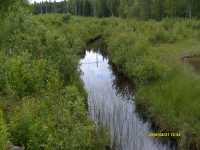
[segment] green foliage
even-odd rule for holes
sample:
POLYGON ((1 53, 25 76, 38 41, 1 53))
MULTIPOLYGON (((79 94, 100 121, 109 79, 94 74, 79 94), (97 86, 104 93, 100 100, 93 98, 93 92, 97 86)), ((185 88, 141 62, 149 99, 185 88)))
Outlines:
POLYGON ((83 98, 75 86, 70 86, 65 88, 58 93, 46 95, 44 98, 38 99, 27 97, 22 100, 23 104, 14 110, 14 115, 10 119, 10 132, 12 136, 12 143, 19 145, 24 145, 27 149, 34 150, 38 150, 42 148, 50 150, 57 149, 61 150, 68 149, 70 150, 75 149, 93 149, 104 148, 100 145, 97 144, 101 139, 97 137, 94 141, 93 136, 95 136, 96 132, 92 123, 87 118, 84 102, 83 98))
POLYGON ((5 123, 3 118, 3 114, 1 110, 0 112, 0 149, 4 150, 5 149, 7 148, 8 144, 8 136, 7 127, 5 123))
MULTIPOLYGON (((27 53, 22 53, 22 55, 16 56, 9 56, 9 57, 2 53, 1 54, 2 61, 0 62, 2 71, 0 73, 1 77, 0 81, 1 91, 3 94, 7 94, 10 95, 11 93, 15 95, 16 98, 20 97, 28 96, 36 94, 41 94, 50 85, 52 81, 52 77, 49 75, 53 74, 56 78, 60 79, 59 75, 59 71, 56 66, 54 63, 54 65, 49 62, 45 59, 44 58, 36 59, 32 59, 31 55, 27 53)), ((60 84, 59 82, 60 86, 62 86, 61 82, 60 84)), ((57 85, 51 85, 54 86, 59 86, 57 85)))
POLYGON ((179 130, 184 137, 186 133, 190 133, 190 136, 186 136, 185 141, 182 141, 183 147, 180 149, 186 149, 191 144, 190 142, 195 140, 196 137, 198 137, 200 129, 198 119, 200 115, 199 110, 200 105, 199 104, 199 91, 198 93, 200 87, 198 86, 200 82, 196 75, 185 75, 182 71, 181 74, 175 74, 170 80, 157 82, 152 85, 141 88, 140 89, 137 94, 137 103, 141 105, 141 104, 147 106, 148 110, 150 114, 149 115, 155 119, 157 124, 164 129, 171 130, 179 130))
POLYGON ((111 58, 111 61, 117 66, 118 70, 128 74, 129 77, 139 81, 141 83, 147 83, 150 81, 154 81, 165 77, 165 73, 164 75, 163 72, 168 72, 168 68, 167 65, 162 63, 160 57, 159 59, 159 54, 154 46, 163 43, 171 43, 170 31, 168 32, 163 29, 164 34, 161 34, 160 30, 157 34, 159 25, 154 26, 150 23, 147 25, 142 25, 143 23, 142 21, 139 26, 134 22, 132 25, 128 24, 123 26, 121 25, 111 32, 110 38, 107 38, 108 48, 108 52, 111 58), (129 32, 125 31, 121 31, 121 28, 124 28, 124 30, 128 30, 129 32), (144 27, 146 28, 146 32, 142 33, 144 27), (136 30, 137 32, 133 31, 136 30))
MULTIPOLYGON (((23 146, 27 149, 32 150, 48 149, 71 150, 81 149, 90 150, 97 149, 101 150, 105 148, 105 144, 108 142, 104 132, 98 133, 93 123, 88 118, 87 114, 85 92, 79 78, 78 65, 82 49, 87 38, 96 31, 85 30, 85 28, 80 28, 79 22, 70 17, 74 22, 63 23, 63 16, 55 15, 37 16, 39 17, 32 16, 26 13, 23 8, 19 8, 19 12, 11 11, 5 20, 0 25, 3 29, 0 35, 0 95, 2 99, 1 106, 5 113, 8 124, 0 123, 0 127, 2 127, 2 133, 0 137, 0 146, 5 146, 9 140, 15 145, 23 146), (7 127, 9 133, 7 135, 7 127)), ((85 24, 89 24, 88 20, 85 24)))
POLYGON ((27 56, 27 54, 23 54, 25 55, 15 57, 7 58, 7 59, 4 65, 4 71, 2 75, 2 78, 7 80, 3 80, 6 82, 4 86, 0 87, 5 91, 2 92, 7 92, 8 89, 11 89, 16 95, 21 97, 29 95, 36 93, 40 93, 47 85, 49 80, 48 75, 52 70, 47 63, 47 61, 43 59, 37 60, 32 61, 30 56, 27 56))
POLYGON ((41 122, 39 119, 38 112, 37 112, 39 108, 37 107, 39 106, 37 101, 32 98, 24 98, 23 101, 24 101, 22 105, 14 111, 14 116, 12 116, 10 123, 10 127, 9 129, 12 137, 12 141, 14 144, 27 147, 29 149, 40 149, 41 143, 42 145, 45 141, 47 137, 44 135, 46 134, 45 129, 42 125, 41 127, 41 122), (35 119, 37 119, 37 123, 36 121, 35 119))
POLYGON ((109 29, 105 29, 104 37, 108 47, 106 51, 107 52, 112 63, 116 68, 131 80, 136 83, 137 90, 136 97, 136 104, 147 109, 140 110, 149 116, 161 129, 169 131, 180 131, 182 136, 179 142, 178 140, 178 146, 182 149, 188 149, 191 145, 195 145, 199 146, 199 125, 198 119, 200 115, 199 111, 200 105, 198 104, 199 96, 199 77, 189 66, 182 63, 180 59, 184 56, 199 54, 199 32, 197 31, 199 20, 182 20, 176 21, 169 18, 160 22, 150 21, 120 20, 117 24, 115 19, 109 20, 104 19, 103 22, 109 29))
POLYGON ((66 23, 68 23, 71 18, 71 14, 69 13, 65 14, 63 17, 63 21, 66 23))
POLYGON ((160 28, 158 27, 157 29, 150 34, 149 41, 154 44, 165 43, 172 43, 176 41, 176 37, 174 36, 172 32, 166 31, 162 28, 160 28))
MULTIPOLYGON (((82 49, 90 38, 101 35, 105 40, 108 47, 107 52, 112 63, 132 80, 136 80, 138 92, 136 102, 141 103, 148 106, 151 116, 156 118, 160 124, 169 129, 178 128, 186 138, 188 133, 192 133, 191 139, 199 140, 199 106, 198 102, 199 96, 199 78, 188 70, 183 71, 182 64, 178 61, 180 57, 186 54, 199 53, 198 41, 199 35, 199 21, 194 19, 189 20, 177 19, 178 21, 169 18, 160 22, 154 21, 125 20, 112 17, 103 19, 74 17, 67 15, 44 15, 32 16, 26 13, 24 8, 19 8, 16 12, 16 6, 21 6, 16 4, 0 24, 1 29, 0 38, 0 85, 1 107, 3 108, 8 124, 5 124, 0 114, 0 127, 2 133, 0 137, 0 146, 5 147, 9 140, 14 144, 23 146, 27 149, 33 150, 46 149, 67 149, 104 150, 107 140, 103 131, 100 135, 94 125, 87 117, 85 94, 79 79, 78 65, 82 49)), ((154 2, 149 0, 134 1, 114 0, 107 1, 103 3, 97 0, 91 6, 87 3, 88 14, 98 16, 115 16, 130 17, 134 16, 145 19, 153 18, 160 19, 165 16, 188 16, 180 13, 187 9, 181 6, 180 0, 176 2, 155 0, 154 2), (96 6, 97 12, 92 8, 96 6)), ((80 1, 70 1, 72 8, 69 9, 74 14, 79 15, 83 14, 82 4, 76 8, 80 1)), ((195 6, 195 16, 198 16, 195 6)), ((5 4, 6 7, 10 5, 5 4)))

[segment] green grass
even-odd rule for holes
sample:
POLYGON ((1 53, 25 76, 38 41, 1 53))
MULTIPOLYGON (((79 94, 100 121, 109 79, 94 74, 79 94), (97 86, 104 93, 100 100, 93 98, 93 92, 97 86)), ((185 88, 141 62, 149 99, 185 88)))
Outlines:
MULTIPOLYGON (((162 130, 175 131, 181 133, 182 138, 187 135, 184 142, 185 149, 189 145, 192 140, 199 139, 200 131, 199 118, 200 120, 199 107, 200 109, 199 99, 200 95, 198 91, 200 90, 199 84, 200 82, 199 77, 196 77, 196 75, 183 75, 184 73, 180 74, 175 74, 170 80, 166 81, 159 81, 153 84, 140 88, 137 94, 136 99, 137 104, 141 105, 145 105, 148 110, 150 116, 157 124, 162 130)), ((200 140, 196 140, 197 144, 198 142, 200 140)))
POLYGON ((195 73, 191 68, 191 66, 187 65, 182 62, 182 58, 185 56, 199 55, 200 51, 199 36, 199 30, 195 28, 199 21, 197 20, 164 20, 160 22, 150 21, 145 21, 113 19, 112 22, 110 18, 109 24, 104 37, 108 47, 107 51, 112 63, 116 65, 119 71, 122 72, 137 84, 136 101, 136 105, 142 105, 145 109, 143 111, 163 130, 181 132, 181 137, 178 141, 179 147, 181 149, 188 149, 192 146, 198 149, 200 138, 200 107, 199 102, 200 96, 199 92, 200 88, 200 76, 195 73))
POLYGON ((18 17, 10 15, 1 26, 3 30, 0 34, 0 76, 0 90, 1 98, 0 107, 3 111, 4 115, 4 119, 0 120, 1 129, 4 136, 0 137, 0 146, 2 147, 10 141, 17 145, 24 145, 28 149, 41 149, 37 147, 42 145, 47 149, 51 149, 57 147, 65 149, 66 145, 73 143, 69 149, 103 149, 108 140, 104 136, 96 134, 94 125, 87 117, 85 103, 85 93, 82 86, 77 69, 80 56, 89 39, 101 34, 107 45, 107 53, 112 63, 116 65, 119 71, 122 72, 137 84, 136 104, 145 106, 145 112, 164 130, 181 131, 181 137, 179 144, 180 149, 187 149, 192 145, 200 146, 200 107, 199 103, 200 77, 196 73, 192 71, 191 66, 182 64, 181 58, 189 55, 200 54, 200 46, 199 42, 200 36, 199 26, 200 22, 194 19, 190 20, 186 20, 182 19, 176 20, 167 19, 160 22, 154 21, 140 21, 132 19, 106 18, 99 19, 90 17, 78 17, 59 15, 60 14, 31 16, 27 15, 23 22, 19 22, 21 13, 18 17))

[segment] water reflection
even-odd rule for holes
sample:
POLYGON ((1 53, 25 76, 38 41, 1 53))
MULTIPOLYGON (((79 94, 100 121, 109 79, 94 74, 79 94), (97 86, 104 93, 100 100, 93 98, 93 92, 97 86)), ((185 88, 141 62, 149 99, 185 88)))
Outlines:
MULTIPOLYGON (((114 78, 113 83, 113 89, 114 87, 116 91, 116 95, 123 96, 121 97, 126 97, 128 96, 130 100, 133 96, 134 94, 134 89, 132 84, 129 79, 123 77, 125 76, 118 74, 117 77, 114 78)), ((115 74, 117 74, 117 72, 115 71, 112 72, 115 74)))
POLYGON ((82 73, 81 77, 84 82, 85 87, 88 93, 88 99, 89 113, 91 118, 98 124, 102 125, 108 129, 110 133, 111 137, 111 147, 117 150, 167 150, 172 149, 167 146, 160 143, 159 141, 147 136, 150 130, 150 125, 147 123, 145 123, 140 119, 135 111, 135 107, 134 102, 132 99, 133 95, 133 89, 129 86, 128 82, 122 82, 122 80, 115 75, 107 59, 102 56, 100 52, 86 51, 85 57, 80 61, 82 73))

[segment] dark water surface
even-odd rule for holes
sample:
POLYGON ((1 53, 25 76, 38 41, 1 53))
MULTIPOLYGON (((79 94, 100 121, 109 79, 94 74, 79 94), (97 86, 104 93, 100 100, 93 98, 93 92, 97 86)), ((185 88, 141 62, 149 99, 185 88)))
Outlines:
POLYGON ((160 141, 148 136, 148 133, 152 131, 149 123, 145 123, 140 118, 135 111, 134 96, 133 89, 129 86, 129 82, 125 80, 125 82, 120 79, 114 72, 107 58, 104 58, 100 52, 96 51, 89 50, 85 52, 85 56, 80 62, 80 68, 82 72, 81 77, 84 83, 86 89, 88 93, 88 97, 89 115, 97 124, 107 128, 110 134, 111 142, 111 147, 117 150, 173 150, 167 144, 163 145, 160 141))

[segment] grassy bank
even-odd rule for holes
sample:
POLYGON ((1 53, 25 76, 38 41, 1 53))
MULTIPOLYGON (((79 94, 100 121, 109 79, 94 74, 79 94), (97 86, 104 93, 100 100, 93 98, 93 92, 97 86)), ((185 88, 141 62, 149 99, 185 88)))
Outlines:
POLYGON ((175 131, 181 133, 181 138, 178 137, 179 149, 199 149, 200 143, 200 111, 199 113, 200 108, 199 97, 200 99, 199 89, 200 77, 192 70, 191 66, 184 64, 181 58, 183 57, 200 53, 199 35, 200 33, 200 22, 197 20, 175 20, 167 19, 160 22, 152 21, 124 20, 114 18, 107 20, 103 20, 107 23, 107 27, 104 31, 104 37, 108 47, 107 52, 111 61, 118 69, 118 71, 122 72, 137 84, 136 103, 146 109, 140 111, 145 111, 148 116, 160 127, 162 131, 175 131))

